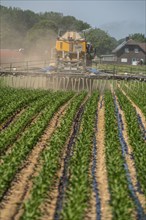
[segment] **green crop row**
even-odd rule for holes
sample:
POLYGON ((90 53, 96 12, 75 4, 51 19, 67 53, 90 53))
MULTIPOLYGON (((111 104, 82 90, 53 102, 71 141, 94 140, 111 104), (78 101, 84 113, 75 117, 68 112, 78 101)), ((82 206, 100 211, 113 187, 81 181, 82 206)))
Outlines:
POLYGON ((77 138, 77 140, 75 144, 73 155, 70 162, 69 169, 69 177, 67 190, 65 198, 66 198, 62 212, 62 219, 75 220, 83 219, 89 198, 90 194, 91 185, 91 181, 89 177, 90 167, 93 143, 94 131, 96 113, 97 109, 98 97, 98 92, 94 92, 88 101, 83 114, 82 118, 81 127, 81 131, 77 138))
POLYGON ((136 168, 137 172, 137 177, 141 186, 142 190, 146 196, 146 193, 146 151, 146 143, 143 138, 141 130, 138 123, 137 115, 136 111, 127 98, 120 90, 117 90, 116 93, 118 97, 119 102, 124 112, 126 120, 128 132, 129 140, 131 147, 132 145, 133 150, 133 154, 136 168))
POLYGON ((19 91, 13 88, 3 87, 1 87, 0 90, 0 108, 3 107, 10 102, 15 100, 16 98, 18 99, 21 95, 21 89, 20 92, 17 92, 19 91))
POLYGON ((20 90, 9 87, 1 87, 0 90, 0 107, 4 107, 6 105, 10 103, 8 102, 16 101, 16 99, 18 100, 22 95, 25 96, 29 94, 30 94, 30 90, 18 89, 20 90))
POLYGON ((18 90, 17 89, 16 94, 18 93, 18 97, 16 97, 13 101, 9 100, 9 102, 4 105, 0 110, 0 123, 2 123, 9 117, 14 116, 12 115, 16 113, 15 112, 19 111, 24 107, 25 107, 33 101, 37 99, 42 96, 44 96, 45 92, 43 91, 36 90, 38 91, 33 90, 29 90, 25 92, 25 91, 21 89, 22 90, 18 90))
POLYGON ((0 182, 0 199, 9 186, 19 168, 23 163, 27 156, 35 145, 40 137, 41 136, 53 115, 57 110, 60 106, 72 97, 72 93, 70 93, 58 92, 58 96, 53 98, 52 99, 52 104, 47 106, 43 112, 37 119, 37 121, 30 126, 26 131, 24 135, 17 141, 15 143, 10 153, 2 157, 2 161, 3 161, 0 165, 0 177, 1 175, 0 182))
POLYGON ((129 82, 125 83, 120 83, 122 87, 123 85, 124 89, 126 86, 127 90, 128 90, 132 92, 132 94, 133 94, 140 99, 145 103, 146 101, 146 83, 144 82, 129 82))
POLYGON ((48 143, 46 143, 46 147, 43 152, 42 157, 43 164, 42 169, 41 169, 39 174, 34 180, 33 188, 30 195, 30 198, 25 204, 23 216, 22 215, 21 219, 26 220, 31 220, 38 219, 38 218, 41 214, 41 210, 39 209, 41 204, 44 200, 47 194, 51 188, 54 181, 56 177, 56 173, 60 166, 60 162, 61 154, 63 153, 63 149, 70 133, 73 121, 75 117, 77 111, 86 94, 87 93, 81 93, 81 94, 75 97, 71 102, 65 114, 61 120, 60 122, 60 126, 56 129, 48 143))
POLYGON ((126 177, 126 173, 124 169, 124 160, 122 156, 122 152, 118 135, 118 125, 115 112, 115 108, 114 104, 113 97, 110 91, 106 91, 105 94, 105 145, 106 161, 108 177, 108 181, 111 200, 110 198, 110 204, 112 208, 113 218, 113 220, 132 219, 132 211, 134 206, 129 194, 128 185, 126 177))
POLYGON ((124 85, 121 87, 126 93, 130 98, 141 110, 145 116, 146 118, 146 88, 145 86, 145 90, 144 92, 144 88, 140 87, 139 86, 139 90, 138 87, 132 88, 134 87, 129 87, 131 86, 127 84, 127 86, 124 85))
POLYGON ((12 145, 19 135, 20 136, 23 131, 24 128, 31 123, 32 119, 37 116, 38 113, 42 111, 43 112, 46 105, 52 104, 52 99, 57 98, 58 94, 56 93, 54 93, 48 92, 48 94, 44 94, 44 96, 31 103, 30 104, 26 109, 18 118, 18 119, 11 123, 8 127, 8 128, 3 130, 0 134, 0 154, 4 154, 5 152, 5 151, 10 144, 12 145))

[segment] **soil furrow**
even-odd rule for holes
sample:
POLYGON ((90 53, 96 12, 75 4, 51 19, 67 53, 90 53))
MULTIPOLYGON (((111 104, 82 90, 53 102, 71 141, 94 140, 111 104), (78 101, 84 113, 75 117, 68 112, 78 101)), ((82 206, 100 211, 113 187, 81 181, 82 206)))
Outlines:
POLYGON ((121 117, 123 124, 123 130, 122 128, 123 137, 125 141, 127 148, 127 153, 125 154, 125 158, 129 171, 131 179, 132 184, 134 188, 135 193, 143 208, 146 212, 146 199, 143 193, 142 194, 138 188, 138 183, 137 176, 136 172, 135 165, 132 155, 133 155, 133 151, 131 145, 130 147, 129 140, 127 131, 127 127, 125 118, 124 113, 120 107, 118 103, 118 98, 115 96, 119 112, 119 113, 121 116, 121 117))
MULTIPOLYGON (((95 190, 92 190, 91 197, 90 202, 89 200, 90 207, 89 205, 89 210, 87 210, 87 215, 85 219, 87 220, 100 219, 105 220, 109 219, 108 220, 112 219, 111 209, 109 204, 110 198, 110 196, 108 188, 108 182, 106 164, 105 154, 104 137, 105 132, 104 123, 104 106, 103 97, 101 96, 98 104, 98 108, 97 115, 98 113, 98 118, 96 126, 96 154, 93 159, 97 160, 96 161, 95 165, 95 171, 94 173, 96 180, 98 188, 98 192, 100 201, 100 210, 98 210, 99 208, 97 202, 98 202, 95 190)), ((92 163, 94 162, 93 160, 92 163)))
MULTIPOLYGON (((108 181, 106 165, 105 151, 104 140, 105 131, 104 118, 105 118, 104 115, 105 110, 104 109, 104 103, 103 101, 102 106, 99 101, 98 112, 98 120, 96 137, 97 145, 97 172, 96 170, 97 176, 97 180, 99 188, 99 194, 101 202, 101 219, 106 220, 106 219, 110 220, 112 217, 111 213, 111 209, 109 205, 110 197, 109 191, 108 188, 108 181), (101 108, 99 107, 101 106, 101 108)), ((102 101, 102 98, 101 99, 102 101)))
POLYGON ((30 190, 32 186, 32 179, 35 174, 37 166, 39 162, 39 158, 41 153, 45 147, 45 142, 49 139, 56 128, 58 125, 59 127, 59 121, 62 116, 65 112, 69 102, 68 102, 60 108, 58 112, 54 114, 54 115, 43 135, 38 143, 34 148, 23 165, 23 167, 20 171, 16 176, 15 179, 11 185, 11 186, 4 197, 4 198, 0 206, 1 218, 1 219, 6 220, 14 219, 17 220, 22 215, 23 211, 23 202, 29 195, 30 190))
POLYGON ((86 97, 82 103, 80 108, 76 115, 75 120, 74 120, 70 134, 68 138, 62 154, 63 154, 61 158, 60 159, 60 171, 59 169, 56 176, 56 180, 53 187, 52 186, 52 191, 48 193, 47 199, 44 202, 41 208, 43 215, 41 219, 42 220, 46 220, 59 219, 60 213, 63 203, 63 201, 67 184, 68 172, 68 164, 71 156, 73 152, 73 147, 78 131, 79 133, 80 125, 80 121, 84 105, 87 100, 88 97, 86 97))

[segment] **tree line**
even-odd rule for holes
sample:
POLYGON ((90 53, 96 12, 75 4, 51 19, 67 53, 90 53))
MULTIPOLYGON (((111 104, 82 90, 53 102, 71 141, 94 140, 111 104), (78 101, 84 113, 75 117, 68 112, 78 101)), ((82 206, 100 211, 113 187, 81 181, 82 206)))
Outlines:
MULTIPOLYGON (((59 32, 64 33, 67 31, 76 31, 81 33, 85 35, 87 41, 91 42, 96 50, 97 55, 110 54, 117 45, 125 39, 117 40, 106 32, 98 28, 92 28, 91 25, 81 20, 79 20, 72 16, 64 16, 62 13, 54 12, 36 13, 30 10, 23 10, 16 8, 0 6, 1 18, 1 34, 0 36, 1 48, 10 48, 8 49, 24 48, 25 50, 35 54, 39 54, 44 55, 48 53, 55 45, 56 39, 59 32)), ((139 33, 131 35, 131 39, 132 38, 140 42, 146 42, 146 39, 144 35, 139 33)))

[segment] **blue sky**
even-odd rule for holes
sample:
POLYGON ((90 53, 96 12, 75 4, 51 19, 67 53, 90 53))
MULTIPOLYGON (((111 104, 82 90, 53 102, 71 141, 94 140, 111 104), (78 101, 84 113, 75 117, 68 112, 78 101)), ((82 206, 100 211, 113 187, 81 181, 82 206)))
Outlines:
POLYGON ((76 17, 76 18, 88 23, 93 27, 102 28, 100 29, 104 30, 117 39, 120 39, 134 33, 141 33, 146 35, 146 0, 105 0, 87 1, 81 0, 83 1, 74 0, 58 1, 54 0, 54 1, 47 0, 43 1, 39 0, 9 0, 11 1, 5 0, 1 0, 1 5, 9 7, 16 7, 20 8, 24 10, 28 9, 33 11, 37 13, 40 12, 50 11, 59 12, 63 13, 63 15, 70 15, 76 17))

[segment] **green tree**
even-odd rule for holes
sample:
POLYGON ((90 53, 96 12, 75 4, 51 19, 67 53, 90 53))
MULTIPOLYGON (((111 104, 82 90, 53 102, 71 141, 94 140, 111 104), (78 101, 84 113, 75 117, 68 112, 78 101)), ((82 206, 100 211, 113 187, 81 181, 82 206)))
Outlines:
POLYGON ((15 48, 24 47, 25 39, 27 32, 29 29, 29 28, 33 27, 35 23, 37 23, 39 19, 38 15, 33 12, 28 10, 26 11, 24 11, 18 8, 11 8, 13 7, 8 8, 3 6, 0 7, 1 13, 1 18, 0 16, 1 22, 1 34, 0 36, 1 48, 9 48, 13 49, 15 48))
POLYGON ((129 36, 129 37, 134 40, 138 42, 142 43, 146 42, 146 38, 144 34, 140 33, 136 33, 129 36))
POLYGON ((61 29, 64 34, 67 31, 75 31, 79 32, 90 27, 90 25, 85 22, 81 21, 82 20, 77 20, 75 17, 71 16, 63 16, 60 21, 59 28, 60 29, 61 29))
POLYGON ((54 30, 56 33, 58 29, 56 23, 54 21, 48 20, 44 19, 46 20, 42 20, 38 22, 38 23, 34 25, 32 29, 36 30, 34 29, 40 29, 44 30, 49 29, 54 30))
POLYGON ((76 30, 76 21, 75 17, 71 16, 66 16, 62 17, 59 27, 63 32, 69 31, 73 31, 76 30))
POLYGON ((91 28, 91 26, 87 23, 80 20, 77 20, 75 24, 76 30, 77 31, 81 32, 83 30, 91 28))
POLYGON ((96 48, 96 54, 99 56, 104 54, 108 54, 112 52, 112 51, 115 47, 117 44, 117 43, 116 39, 110 36, 104 31, 98 28, 94 28, 96 29, 89 29, 89 31, 85 33, 87 41, 89 41, 91 44, 92 42, 93 48, 96 48))
MULTIPOLYGON (((132 34, 128 36, 129 38, 130 39, 131 39, 137 42, 142 43, 146 42, 146 38, 144 34, 140 33, 134 33, 136 34, 132 34)), ((125 38, 123 38, 119 40, 118 41, 118 45, 125 41, 126 40, 126 36, 125 38)))
POLYGON ((88 23, 79 20, 72 16, 65 16, 61 13, 55 12, 35 13, 29 10, 22 10, 18 8, 11 8, 13 7, 8 8, 1 5, 1 31, 2 33, 0 37, 1 47, 6 48, 16 48, 23 47, 29 50, 33 48, 38 52, 43 53, 46 48, 54 47, 57 35, 60 30, 64 33, 67 31, 76 31, 81 32, 88 29, 91 31, 85 32, 87 40, 91 42, 96 49, 97 55, 106 54, 110 53, 116 45, 116 40, 108 35, 108 34, 100 29, 92 29, 88 23))

